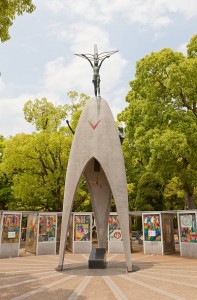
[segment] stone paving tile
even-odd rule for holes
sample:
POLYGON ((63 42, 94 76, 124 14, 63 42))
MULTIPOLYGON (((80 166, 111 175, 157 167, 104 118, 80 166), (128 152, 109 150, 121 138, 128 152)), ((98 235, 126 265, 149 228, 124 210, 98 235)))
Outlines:
POLYGON ((167 300, 170 298, 153 290, 149 289, 137 284, 136 282, 129 282, 126 280, 122 278, 118 277, 114 277, 113 279, 116 284, 120 287, 122 291, 125 295, 127 299, 138 300, 144 299, 145 300, 167 300))
POLYGON ((81 277, 77 276, 67 280, 66 279, 70 277, 69 276, 65 276, 62 278, 66 280, 65 281, 60 279, 57 279, 52 282, 55 284, 48 287, 45 290, 44 286, 45 288, 47 285, 47 283, 41 287, 42 289, 40 292, 36 289, 33 290, 34 294, 30 295, 29 296, 27 299, 35 300, 42 299, 54 299, 63 300, 68 299, 75 290, 77 286, 79 286, 83 279, 83 277, 81 277))
POLYGON ((85 299, 104 300, 124 300, 128 299, 137 300, 165 300, 169 299, 182 300, 193 300, 197 299, 197 259, 179 257, 178 255, 161 256, 145 255, 141 252, 132 254, 133 268, 133 272, 129 273, 125 273, 125 262, 124 255, 120 254, 107 254, 107 268, 103 270, 88 269, 88 255, 66 253, 64 263, 65 270, 59 273, 55 269, 58 264, 58 256, 30 256, 0 260, 0 300, 13 300, 28 299, 33 300, 42 299, 46 300, 50 299, 87 300, 85 299))
POLYGON ((82 296, 87 299, 91 299, 100 300, 100 299, 105 300, 114 300, 116 299, 113 293, 105 281, 101 276, 99 278, 98 276, 96 277, 93 276, 89 284, 84 291, 83 290, 82 296))

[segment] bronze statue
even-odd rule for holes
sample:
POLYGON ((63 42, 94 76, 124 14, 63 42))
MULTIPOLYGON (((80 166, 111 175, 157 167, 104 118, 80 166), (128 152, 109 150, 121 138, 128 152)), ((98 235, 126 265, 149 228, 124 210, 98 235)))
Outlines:
POLYGON ((94 55, 92 54, 74 54, 80 57, 84 58, 88 60, 93 70, 93 79, 92 81, 94 85, 94 91, 96 98, 98 94, 99 97, 100 95, 100 76, 99 71, 104 60, 119 51, 113 51, 103 52, 99 54, 98 55, 97 45, 94 45, 94 55))

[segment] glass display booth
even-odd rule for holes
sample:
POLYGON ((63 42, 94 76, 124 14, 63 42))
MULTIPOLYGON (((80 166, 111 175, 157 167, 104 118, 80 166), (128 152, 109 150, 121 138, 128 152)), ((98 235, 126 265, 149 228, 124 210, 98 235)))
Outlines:
POLYGON ((55 213, 39 213, 38 218, 37 238, 36 253, 36 255, 51 255, 56 254, 56 246, 57 226, 57 214, 55 213))
POLYGON ((179 238, 180 242, 180 255, 190 257, 197 258, 197 226, 196 228, 197 220, 197 211, 186 211, 182 212, 177 212, 178 218, 179 238))
POLYGON ((82 212, 84 213, 75 213, 71 214, 69 224, 69 236, 68 249, 74 253, 90 253, 92 249, 92 213, 88 213, 82 212))
POLYGON ((117 213, 110 213, 109 219, 108 222, 108 253, 124 253, 124 249, 123 244, 121 230, 119 222, 117 213))
POLYGON ((174 230, 173 219, 173 214, 160 212, 151 212, 149 213, 144 213, 142 214, 143 226, 143 240, 144 254, 158 255, 162 255, 175 252, 174 230))
POLYGON ((8 213, 2 213, 0 218, 0 222, 1 226, 0 227, 0 234, 1 238, 0 243, 0 258, 18 257, 19 255, 20 244, 21 232, 21 227, 22 213, 10 212, 8 213))
POLYGON ((36 255, 37 241, 38 222, 38 214, 27 215, 27 220, 26 237, 25 248, 25 252, 28 252, 36 255))

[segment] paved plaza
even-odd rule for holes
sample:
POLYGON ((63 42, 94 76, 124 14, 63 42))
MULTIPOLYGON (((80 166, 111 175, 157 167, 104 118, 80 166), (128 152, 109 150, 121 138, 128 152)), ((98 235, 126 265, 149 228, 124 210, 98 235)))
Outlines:
POLYGON ((66 299, 72 300, 77 299, 83 300, 88 299, 100 299, 105 300, 124 299, 165 300, 169 299, 184 300, 182 299, 192 300, 197 299, 197 260, 195 259, 181 257, 177 254, 165 256, 159 256, 145 255, 141 252, 132 254, 134 272, 130 273, 125 272, 124 254, 107 254, 107 269, 102 270, 88 269, 88 255, 84 254, 66 254, 64 267, 67 268, 62 272, 57 272, 55 269, 58 263, 58 256, 32 256, 4 259, 0 259, 0 300, 6 300, 13 299, 17 300, 22 299, 59 299, 57 300, 66 299))

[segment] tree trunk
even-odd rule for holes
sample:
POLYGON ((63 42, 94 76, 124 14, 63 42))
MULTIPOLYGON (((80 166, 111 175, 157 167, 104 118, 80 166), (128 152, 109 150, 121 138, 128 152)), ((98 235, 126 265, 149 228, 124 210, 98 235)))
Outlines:
POLYGON ((56 212, 61 212, 62 210, 62 206, 61 191, 60 193, 61 189, 62 188, 58 187, 57 190, 53 190, 52 193, 54 200, 54 207, 56 212))
POLYGON ((194 188, 189 185, 186 185, 184 190, 185 194, 185 209, 195 209, 196 207, 194 200, 194 188))

